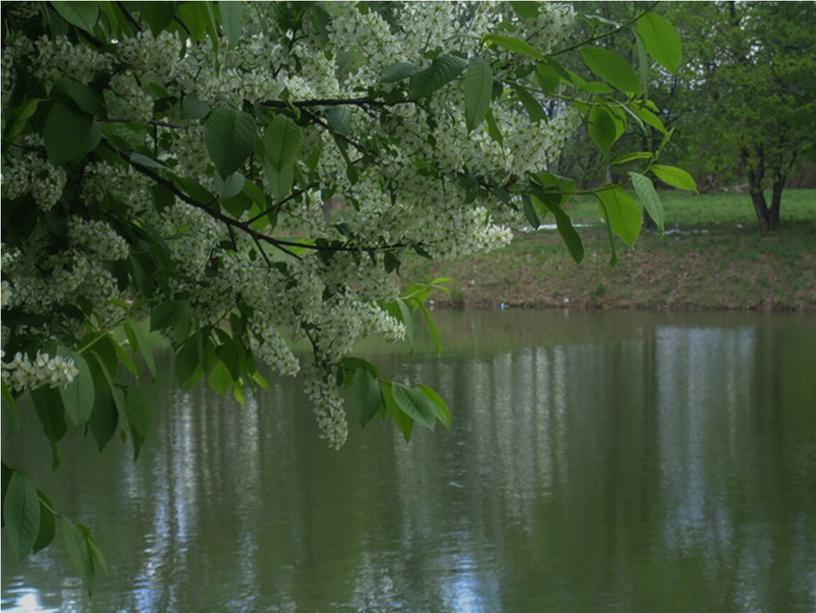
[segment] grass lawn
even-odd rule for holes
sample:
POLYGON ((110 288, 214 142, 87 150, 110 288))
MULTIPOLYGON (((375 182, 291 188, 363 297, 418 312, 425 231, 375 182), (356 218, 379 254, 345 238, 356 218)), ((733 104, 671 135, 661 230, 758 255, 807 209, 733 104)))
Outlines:
POLYGON ((596 308, 713 309, 816 310, 816 190, 787 190, 783 195, 781 228, 771 236, 761 235, 747 194, 689 195, 668 191, 661 194, 666 212, 666 234, 644 233, 633 250, 618 242, 619 263, 611 268, 606 233, 600 224, 597 206, 591 199, 581 198, 568 206, 574 222, 591 224, 580 230, 587 255, 579 266, 572 261, 557 232, 549 230, 518 234, 510 246, 494 253, 446 262, 412 261, 406 265, 406 279, 421 279, 443 275, 453 277, 451 298, 441 303, 488 307, 502 305, 527 307, 560 306, 596 308))

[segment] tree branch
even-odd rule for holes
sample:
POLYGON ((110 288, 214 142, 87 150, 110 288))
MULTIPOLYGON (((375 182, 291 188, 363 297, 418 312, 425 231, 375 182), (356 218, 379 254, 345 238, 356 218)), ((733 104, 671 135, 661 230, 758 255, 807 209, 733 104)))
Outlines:
POLYGON ((652 2, 645 10, 631 18, 616 28, 601 34, 594 35, 584 40, 554 52, 545 55, 548 57, 552 57, 574 50, 583 46, 611 36, 627 28, 641 17, 651 11, 660 2, 652 2))
MULTIPOLYGON (((357 246, 346 244, 325 244, 319 245, 276 238, 255 230, 248 222, 243 222, 233 218, 212 207, 193 198, 181 190, 171 181, 163 177, 153 170, 132 160, 127 152, 119 149, 106 141, 102 141, 137 171, 165 188, 186 203, 205 212, 210 216, 230 227, 240 230, 255 240, 269 244, 291 256, 298 258, 288 247, 305 249, 326 252, 387 252, 413 246, 406 243, 399 243, 388 245, 364 246, 357 246)), ((420 242, 414 246, 422 246, 420 242)))

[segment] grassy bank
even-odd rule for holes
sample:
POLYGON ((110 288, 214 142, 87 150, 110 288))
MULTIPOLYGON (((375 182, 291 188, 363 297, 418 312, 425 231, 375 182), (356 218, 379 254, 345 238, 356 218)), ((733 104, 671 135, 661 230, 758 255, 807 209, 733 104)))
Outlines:
POLYGON ((414 279, 445 275, 453 278, 450 299, 440 301, 440 305, 538 307, 693 309, 786 310, 816 310, 816 190, 789 190, 783 195, 782 226, 773 236, 761 236, 747 195, 740 194, 690 195, 668 192, 662 195, 666 213, 666 234, 644 233, 633 251, 619 243, 619 261, 616 267, 609 267, 609 248, 605 231, 599 224, 597 207, 591 200, 579 200, 569 206, 574 222, 590 225, 580 229, 587 255, 581 265, 574 264, 556 231, 544 230, 517 235, 510 247, 490 254, 446 262, 413 261, 406 267, 407 278, 414 279))

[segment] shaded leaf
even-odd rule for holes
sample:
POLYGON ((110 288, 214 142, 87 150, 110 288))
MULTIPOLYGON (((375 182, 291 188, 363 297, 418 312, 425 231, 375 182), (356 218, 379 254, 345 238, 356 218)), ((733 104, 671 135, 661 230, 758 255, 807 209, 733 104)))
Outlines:
POLYGON ((411 76, 409 84, 409 93, 412 98, 419 99, 427 97, 437 90, 454 80, 465 69, 466 61, 458 56, 446 55, 441 55, 434 59, 430 67, 411 76))
POLYGON ((71 359, 78 370, 77 376, 66 386, 59 387, 59 393, 64 407, 65 413, 71 423, 77 427, 81 426, 87 422, 93 409, 95 393, 94 384, 88 364, 82 356, 74 352, 62 351, 59 354, 71 359))
POLYGON ((50 4, 64 20, 69 23, 92 34, 99 17, 99 5, 95 2, 65 1, 55 1, 50 4))
POLYGON ((25 558, 31 551, 37 539, 40 527, 40 503, 35 485, 26 475, 19 471, 14 471, 9 481, 3 505, 3 514, 6 536, 19 560, 25 558))
POLYGON ((94 123, 92 116, 74 109, 58 99, 52 106, 46 119, 43 131, 43 135, 46 151, 50 160, 57 166, 80 157, 94 149, 99 143, 101 136, 101 131, 98 125, 94 123))
POLYGON ((363 428, 377 413, 382 405, 382 397, 380 387, 379 380, 374 376, 365 368, 358 368, 353 375, 351 391, 352 395, 352 401, 357 409, 360 424, 363 428))
POLYGON ((651 180, 644 175, 634 172, 629 172, 634 189, 644 207, 656 224, 662 233, 664 227, 665 214, 662 203, 657 193, 651 180))
POLYGON ((227 177, 240 168, 254 150, 256 133, 254 120, 251 115, 228 106, 221 106, 214 110, 210 115, 205 126, 205 141, 209 155, 221 177, 227 177))
POLYGON ((397 62, 386 67, 383 71, 381 81, 387 83, 391 83, 400 81, 410 77, 419 72, 421 68, 415 64, 406 62, 397 62))
POLYGON ((465 98, 465 111, 466 123, 468 130, 473 130, 481 124, 490 105, 492 97, 493 79, 491 66, 482 58, 478 57, 471 59, 465 72, 463 86, 465 98))
POLYGON ((596 106, 591 109, 589 114, 587 130, 592 141, 604 154, 608 155, 616 139, 617 133, 617 129, 615 119, 606 107, 596 106))

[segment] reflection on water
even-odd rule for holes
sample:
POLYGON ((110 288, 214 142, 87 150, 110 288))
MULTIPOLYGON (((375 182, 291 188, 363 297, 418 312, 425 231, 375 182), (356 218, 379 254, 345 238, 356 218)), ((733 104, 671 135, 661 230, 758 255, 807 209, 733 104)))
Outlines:
POLYGON ((28 469, 68 514, 94 528, 112 571, 89 600, 59 544, 20 564, 3 550, 2 607, 9 611, 328 610, 538 611, 543 610, 815 610, 816 601, 816 321, 808 317, 740 315, 574 314, 506 311, 438 314, 451 351, 439 360, 424 352, 394 356, 371 344, 366 349, 385 371, 405 380, 427 382, 449 398, 456 414, 452 432, 422 432, 407 446, 389 423, 374 423, 366 432, 353 429, 348 446, 337 454, 323 447, 297 381, 276 380, 272 392, 241 407, 200 390, 184 393, 165 380, 147 391, 156 409, 157 427, 136 464, 129 449, 117 442, 100 455, 79 434, 63 445, 63 468, 55 475, 48 471, 49 453, 34 423, 2 451, 8 462, 28 469))

